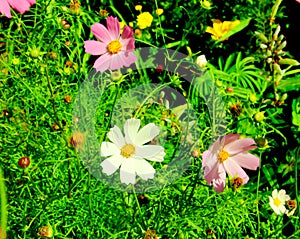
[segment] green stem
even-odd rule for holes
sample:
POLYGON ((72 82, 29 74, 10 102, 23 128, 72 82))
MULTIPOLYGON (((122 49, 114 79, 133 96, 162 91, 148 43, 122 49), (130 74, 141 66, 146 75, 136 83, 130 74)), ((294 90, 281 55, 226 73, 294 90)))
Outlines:
POLYGON ((0 190, 1 208, 1 219, 0 224, 1 222, 0 226, 1 224, 0 233, 1 231, 0 239, 5 238, 4 236, 6 231, 7 221, 7 213, 6 209, 7 201, 4 182, 4 177, 1 167, 0 170, 0 190))

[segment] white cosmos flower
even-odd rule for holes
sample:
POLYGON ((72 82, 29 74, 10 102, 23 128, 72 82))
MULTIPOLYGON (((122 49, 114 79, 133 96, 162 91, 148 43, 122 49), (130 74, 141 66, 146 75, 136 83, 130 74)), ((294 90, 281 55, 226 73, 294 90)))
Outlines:
POLYGON ((110 175, 116 172, 120 167, 120 178, 121 182, 127 184, 131 183, 134 184, 136 179, 136 175, 140 176, 143 180, 152 179, 154 178, 155 170, 146 160, 157 162, 163 162, 165 154, 163 146, 153 145, 144 145, 156 137, 159 133, 158 127, 153 123, 148 124, 139 130, 141 120, 133 118, 126 121, 124 127, 125 138, 123 135, 119 127, 115 126, 111 128, 107 135, 108 139, 112 142, 102 142, 101 147, 101 156, 108 157, 101 164, 104 173, 110 175))
POLYGON ((290 198, 286 193, 286 191, 282 189, 278 191, 276 188, 272 193, 272 197, 269 196, 269 203, 271 207, 277 215, 278 214, 282 214, 287 212, 287 210, 285 206, 287 201, 291 199, 290 198))

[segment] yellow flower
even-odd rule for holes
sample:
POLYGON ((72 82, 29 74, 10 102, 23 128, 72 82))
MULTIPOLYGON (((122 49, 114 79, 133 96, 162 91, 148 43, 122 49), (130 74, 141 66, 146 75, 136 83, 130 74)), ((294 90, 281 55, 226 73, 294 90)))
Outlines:
POLYGON ((144 29, 151 26, 151 24, 153 20, 153 16, 148 12, 144 12, 140 14, 137 17, 137 25, 138 25, 140 29, 144 29))
POLYGON ((164 10, 160 8, 159 8, 157 9, 156 10, 156 14, 159 16, 163 14, 164 10))
POLYGON ((142 5, 136 5, 135 8, 135 10, 140 11, 142 10, 142 5))
POLYGON ((240 24, 240 20, 230 21, 225 21, 223 22, 219 20, 213 19, 213 27, 208 26, 206 30, 206 32, 211 33, 214 40, 218 40, 220 39, 228 32, 232 29, 239 24, 240 24))
POLYGON ((122 34, 125 26, 126 26, 126 23, 124 21, 120 21, 122 22, 119 22, 120 26, 120 34, 122 34))
POLYGON ((208 0, 204 0, 202 1, 201 2, 201 6, 204 8, 209 10, 210 8, 211 10, 211 4, 208 0))

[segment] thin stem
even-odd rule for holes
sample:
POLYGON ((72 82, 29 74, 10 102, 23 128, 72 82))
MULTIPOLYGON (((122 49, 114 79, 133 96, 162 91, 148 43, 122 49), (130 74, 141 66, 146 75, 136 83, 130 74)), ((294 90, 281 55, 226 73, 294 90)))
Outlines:
POLYGON ((1 231, 0 239, 5 238, 5 235, 7 223, 7 213, 6 209, 7 201, 4 182, 4 177, 1 167, 0 169, 0 190, 1 208, 1 225, 0 223, 1 227, 0 233, 1 231))

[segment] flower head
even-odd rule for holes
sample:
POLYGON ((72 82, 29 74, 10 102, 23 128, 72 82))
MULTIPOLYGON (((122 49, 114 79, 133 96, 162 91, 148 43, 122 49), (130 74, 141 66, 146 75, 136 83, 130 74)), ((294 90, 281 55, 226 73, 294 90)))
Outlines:
POLYGON ((164 10, 161 8, 157 8, 159 9, 156 9, 155 13, 159 16, 163 14, 164 10))
POLYGON ((144 12, 140 14, 137 17, 137 24, 140 29, 144 29, 151 26, 151 24, 153 20, 153 16, 148 12, 144 12))
POLYGON ((207 61, 205 55, 201 55, 199 56, 198 56, 196 60, 196 64, 202 69, 205 69, 207 64, 207 61))
POLYGON ((282 189, 278 191, 276 188, 272 193, 272 198, 270 195, 269 198, 269 204, 276 214, 282 214, 287 212, 287 210, 285 206, 287 201, 291 199, 290 198, 286 193, 286 191, 282 189))
POLYGON ((6 17, 11 18, 10 7, 10 6, 14 9, 22 14, 24 14, 24 12, 29 10, 30 6, 36 3, 36 0, 21 0, 15 1, 9 0, 1 0, 0 9, 0 13, 4 14, 6 17))
POLYGON ((230 21, 225 21, 223 22, 219 20, 213 19, 213 27, 208 26, 206 30, 206 32, 211 33, 214 40, 218 40, 220 39, 228 32, 239 24, 240 24, 240 20, 230 21))
POLYGON ((247 152, 249 150, 256 148, 254 139, 248 138, 239 139, 240 135, 238 134, 230 134, 223 137, 219 137, 215 143, 211 145, 209 149, 205 151, 202 156, 203 160, 202 164, 202 168, 204 168, 204 177, 208 184, 213 184, 215 190, 219 193, 223 191, 225 187, 226 179, 226 173, 230 175, 232 178, 237 177, 241 179, 242 184, 246 184, 250 178, 248 176, 242 168, 244 168, 252 170, 256 170, 259 165, 259 158, 247 152))
POLYGON ((94 68, 98 71, 102 72, 108 69, 115 70, 120 68, 124 66, 128 67, 137 60, 136 55, 132 52, 135 47, 135 42, 133 36, 133 31, 129 26, 125 26, 123 30, 121 37, 120 34, 120 24, 117 18, 109 16, 106 20, 107 29, 104 25, 99 23, 95 23, 92 27, 92 32, 99 41, 91 40, 86 41, 84 46, 86 52, 92 55, 102 55, 94 62, 94 68))
POLYGON ((159 133, 159 129, 155 124, 151 123, 148 124, 139 130, 141 120, 133 118, 127 120, 124 126, 125 138, 123 135, 119 127, 115 126, 111 129, 107 136, 111 142, 103 142, 101 145, 101 156, 108 157, 101 164, 104 173, 111 176, 120 166, 120 178, 121 182, 127 184, 131 183, 134 184, 136 179, 136 175, 140 176, 143 180, 152 179, 154 178, 155 169, 146 160, 157 162, 162 162, 165 155, 164 149, 162 146, 154 145, 143 145, 154 139, 159 133))

